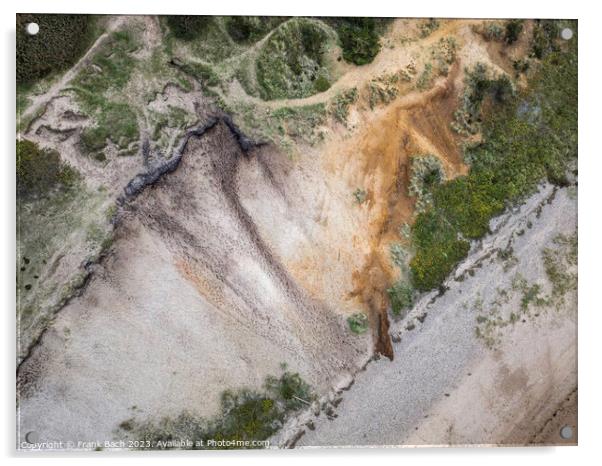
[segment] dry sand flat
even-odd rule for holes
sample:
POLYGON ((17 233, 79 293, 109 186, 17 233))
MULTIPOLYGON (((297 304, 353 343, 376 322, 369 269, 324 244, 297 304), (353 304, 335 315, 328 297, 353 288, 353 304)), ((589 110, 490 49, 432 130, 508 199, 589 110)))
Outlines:
MULTIPOLYGON (((475 300, 493 298, 500 288, 511 289, 513 276, 519 271, 525 279, 541 283, 545 276, 540 253, 560 233, 571 235, 576 231, 576 200, 563 188, 550 197, 553 191, 547 186, 516 213, 498 220, 499 232, 484 239, 458 271, 458 275, 477 264, 483 264, 463 281, 448 280, 449 289, 442 297, 426 296, 405 320, 394 325, 392 333, 402 339, 394 346, 396 357, 393 362, 383 359, 369 364, 364 372, 359 373, 353 386, 344 394, 333 421, 320 417, 314 421, 315 430, 307 430, 298 442, 298 446, 378 445, 516 444, 532 442, 558 442, 558 435, 542 435, 542 430, 576 390, 577 348, 576 295, 570 294, 562 308, 543 307, 529 317, 501 330, 499 342, 491 349, 475 336, 476 317, 482 312, 472 307, 475 300), (512 236, 517 264, 506 272, 501 261, 490 262, 490 252, 505 247, 512 236), (412 330, 405 330, 410 321, 417 327, 412 330), (427 315, 422 324, 416 317, 422 317, 425 311, 427 315), (523 229, 523 236, 513 234, 523 229), (533 228, 525 228, 529 221, 533 228)), ((520 296, 515 296, 505 306, 519 306, 520 296)), ((565 420, 572 422, 569 408, 565 420)))

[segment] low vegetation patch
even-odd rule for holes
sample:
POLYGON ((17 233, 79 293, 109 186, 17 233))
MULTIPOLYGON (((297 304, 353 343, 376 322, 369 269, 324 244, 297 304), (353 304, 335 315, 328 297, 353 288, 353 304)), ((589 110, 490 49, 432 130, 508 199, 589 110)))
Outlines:
POLYGON ((419 27, 420 31, 420 35, 422 38, 426 38, 439 28, 440 24, 438 19, 433 18, 432 18, 425 20, 419 27))
POLYGON ((531 43, 531 55, 538 59, 543 59, 549 54, 558 52, 560 49, 558 42, 559 32, 559 22, 554 20, 536 20, 534 26, 531 43))
POLYGON ((452 122, 452 129, 458 133, 465 136, 474 135, 480 131, 482 118, 482 107, 484 102, 488 99, 494 104, 503 104, 511 99, 515 92, 511 81, 506 75, 494 76, 490 69, 485 65, 481 63, 477 63, 472 70, 467 70, 465 80, 465 88, 460 107, 454 114, 454 122, 452 122))
POLYGON ((414 290, 411 284, 405 281, 400 280, 387 290, 391 306, 392 313, 396 316, 402 316, 407 310, 411 309, 414 303, 414 290))
POLYGON ((61 161, 59 153, 54 150, 40 148, 36 143, 24 139, 16 141, 16 172, 17 192, 20 197, 28 198, 48 195, 49 191, 56 189, 70 189, 79 178, 78 173, 69 165, 61 161))
POLYGON ((446 76, 449 72, 449 68, 454 62, 456 58, 457 48, 457 43, 455 38, 449 36, 440 39, 435 45, 431 47, 431 56, 435 64, 435 66, 439 75, 446 76))
POLYGON ((432 193, 434 188, 445 180, 446 176, 440 159, 434 155, 428 154, 428 155, 411 156, 410 181, 408 189, 408 194, 417 198, 415 207, 417 212, 424 212, 432 203, 432 193))
POLYGON ((361 334, 366 332, 368 328, 369 324, 367 316, 363 312, 358 312, 348 317, 347 321, 351 331, 356 334, 361 334))
POLYGON ((338 122, 346 125, 350 106, 357 102, 359 95, 357 90, 358 89, 354 87, 336 95, 331 104, 330 108, 330 112, 338 122))
POLYGON ((279 26, 271 35, 261 49, 256 62, 256 70, 260 96, 265 100, 292 98, 302 98, 324 91, 330 87, 330 76, 325 64, 324 54, 326 45, 331 38, 325 25, 319 21, 302 18, 295 18, 279 26))
POLYGON ((253 104, 240 104, 232 111, 239 116, 241 126, 245 132, 257 140, 273 142, 290 155, 293 155, 295 142, 302 142, 313 145, 324 139, 321 127, 326 121, 328 117, 328 112, 325 104, 319 103, 311 105, 290 107, 283 107, 273 110, 259 107, 253 104))
POLYGON ((370 105, 371 110, 380 104, 387 104, 393 101, 399 95, 399 89, 400 75, 396 73, 385 74, 372 79, 367 85, 369 106, 370 105))
POLYGON ((95 124, 85 129, 81 135, 80 146, 83 152, 99 160, 105 160, 104 150, 109 140, 117 146, 118 152, 123 155, 131 154, 137 149, 131 145, 139 139, 139 130, 136 115, 128 103, 115 101, 111 97, 116 93, 123 92, 129 81, 136 63, 132 55, 139 45, 132 31, 118 31, 113 33, 108 41, 101 48, 92 59, 90 65, 81 71, 79 75, 74 79, 71 90, 75 92, 77 100, 83 111, 95 118, 95 124))
POLYGON ((432 84, 434 76, 433 73, 433 67, 431 63, 425 63, 423 70, 419 76, 416 82, 416 88, 421 91, 429 88, 432 84))
POLYGON ((316 398, 310 386, 298 374, 286 370, 283 364, 283 374, 279 377, 267 376, 262 390, 241 389, 236 391, 226 391, 222 394, 220 413, 211 419, 204 419, 186 411, 175 418, 165 418, 157 423, 151 422, 139 423, 132 419, 127 419, 125 428, 121 425, 123 431, 137 440, 149 441, 154 448, 167 449, 174 448, 170 442, 188 440, 192 443, 191 449, 208 449, 207 440, 231 442, 218 448, 230 449, 259 448, 244 444, 248 441, 266 440, 280 429, 289 415, 308 405, 316 398))
POLYGON ((542 257, 546 274, 548 279, 552 285, 552 298, 557 305, 564 304, 565 296, 569 291, 573 291, 577 289, 577 280, 578 242, 577 233, 570 235, 559 235, 553 239, 553 247, 545 248, 542 253, 542 257))

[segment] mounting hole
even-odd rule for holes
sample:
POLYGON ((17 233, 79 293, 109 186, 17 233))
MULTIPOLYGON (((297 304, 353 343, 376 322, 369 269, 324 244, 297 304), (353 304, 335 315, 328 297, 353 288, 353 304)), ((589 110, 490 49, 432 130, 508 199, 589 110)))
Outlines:
POLYGON ((39 30, 39 26, 37 23, 33 22, 29 23, 28 23, 25 28, 27 34, 32 36, 38 34, 39 30))
POLYGON ((573 430, 571 426, 565 426, 561 428, 560 433, 561 438, 566 439, 571 439, 573 436, 573 430))
POLYGON ((561 38, 565 40, 569 40, 573 37, 573 33, 572 29, 568 28, 564 28, 561 32, 561 38))
POLYGON ((39 437, 37 433, 34 431, 30 431, 25 435, 25 439, 27 443, 32 444, 34 444, 38 442, 39 441, 39 437))

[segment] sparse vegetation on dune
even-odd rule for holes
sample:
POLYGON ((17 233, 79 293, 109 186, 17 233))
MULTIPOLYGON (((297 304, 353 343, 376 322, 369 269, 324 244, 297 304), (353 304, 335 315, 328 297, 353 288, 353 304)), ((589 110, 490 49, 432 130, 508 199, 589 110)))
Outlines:
POLYGON ((416 212, 424 212, 432 203, 432 193, 435 187, 443 182, 446 178, 442 164, 439 158, 430 154, 425 155, 419 155, 411 157, 411 172, 408 195, 416 197, 416 212))
MULTIPOLYGON (((152 422, 138 423, 133 418, 120 423, 120 428, 127 434, 133 435, 136 440, 150 441, 156 449, 170 449, 169 442, 185 439, 194 443, 191 449, 200 449, 213 448, 207 444, 207 440, 231 442, 259 441, 267 439, 277 431, 291 414, 308 405, 314 400, 315 396, 310 386, 297 373, 289 372, 284 364, 281 377, 267 376, 262 391, 243 389, 222 392, 220 414, 210 419, 204 419, 186 411, 175 418, 165 418, 157 423, 152 422)), ((260 448, 262 446, 239 443, 219 446, 223 449, 260 448)))
MULTIPOLYGON (((577 155, 577 41, 576 36, 565 49, 549 53, 531 79, 529 90, 512 96, 504 90, 509 85, 503 84, 501 91, 495 88, 494 99, 497 103, 483 120, 483 142, 466 148, 466 157, 471 165, 470 173, 433 188, 433 206, 419 214, 412 229, 415 255, 411 262, 414 285, 422 291, 437 287, 469 250, 468 240, 479 238, 488 232, 490 219, 504 210, 507 205, 518 201, 533 191, 543 179, 559 184, 565 184, 567 170, 571 169, 577 155)), ((492 89, 480 73, 471 77, 473 91, 467 99, 471 108, 479 108, 480 97, 492 89)))
POLYGON ((356 102, 357 102, 359 95, 357 88, 354 87, 338 94, 333 100, 330 107, 330 111, 336 120, 341 123, 346 125, 350 106, 356 102))
POLYGON ((109 244, 110 230, 108 223, 102 213, 104 198, 103 193, 90 191, 80 174, 68 164, 62 161, 59 153, 54 150, 41 148, 33 142, 23 139, 16 142, 17 201, 17 317, 21 331, 19 336, 21 348, 18 357, 22 357, 23 353, 47 324, 56 308, 61 306, 83 282, 85 273, 81 270, 60 271, 62 263, 69 261, 69 255, 78 250, 83 256, 77 262, 94 258, 109 244))
POLYGON ((139 132, 136 114, 130 105, 124 101, 119 101, 112 96, 124 90, 129 81, 136 63, 131 54, 140 46, 133 33, 129 31, 119 31, 113 33, 108 42, 96 53, 89 66, 82 70, 74 80, 71 87, 82 110, 95 119, 95 124, 85 129, 82 133, 80 144, 83 153, 87 154, 99 160, 105 160, 104 150, 109 140, 115 144, 120 154, 129 154, 136 149, 131 146, 139 139, 139 132))
POLYGON ((260 109, 254 105, 238 105, 234 112, 239 116, 241 127, 250 135, 259 141, 269 141, 279 146, 291 155, 293 140, 313 145, 322 140, 323 134, 320 128, 326 121, 329 114, 324 103, 310 105, 293 107, 281 107, 273 110, 269 109, 260 109))
POLYGON ((482 116, 482 108, 483 104, 487 99, 491 100, 494 104, 503 104, 509 100, 514 94, 515 90, 513 85, 509 78, 504 74, 496 76, 487 66, 482 63, 477 63, 472 69, 466 70, 465 83, 465 88, 460 107, 454 114, 454 120, 451 125, 454 130, 460 134, 466 136, 479 133, 482 116))
POLYGON ((295 18, 279 26, 271 35, 261 49, 257 58, 256 69, 260 95, 265 100, 292 98, 303 98, 325 90, 330 87, 330 76, 324 59, 325 47, 331 38, 325 25, 317 20, 301 18, 295 18))
POLYGON ((439 28, 440 24, 438 19, 434 18, 429 18, 431 19, 424 20, 424 22, 419 26, 420 32, 421 37, 423 38, 427 37, 439 28))
POLYGON ((56 188, 61 189, 69 189, 76 183, 79 177, 78 173, 69 165, 61 161, 60 156, 56 151, 48 149, 42 149, 36 144, 28 140, 16 140, 16 169, 17 191, 20 197, 31 198, 29 197, 47 196, 51 190, 56 188))

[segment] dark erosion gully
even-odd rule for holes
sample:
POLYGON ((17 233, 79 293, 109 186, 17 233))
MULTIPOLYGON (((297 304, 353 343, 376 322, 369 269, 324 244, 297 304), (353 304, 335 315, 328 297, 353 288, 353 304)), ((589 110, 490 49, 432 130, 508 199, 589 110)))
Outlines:
MULTIPOLYGON (((221 121, 225 124, 233 135, 244 154, 248 153, 252 148, 257 147, 262 144, 253 141, 249 138, 236 126, 228 115, 210 117, 204 124, 187 132, 182 139, 179 145, 170 159, 156 165, 145 172, 137 175, 128 183, 124 189, 124 194, 118 198, 118 203, 122 204, 126 201, 135 197, 146 187, 154 184, 164 175, 172 172, 176 170, 182 158, 187 145, 191 137, 201 137, 208 131, 217 125, 221 121)), ((144 159, 148 158, 149 145, 144 143, 142 148, 144 159)))

